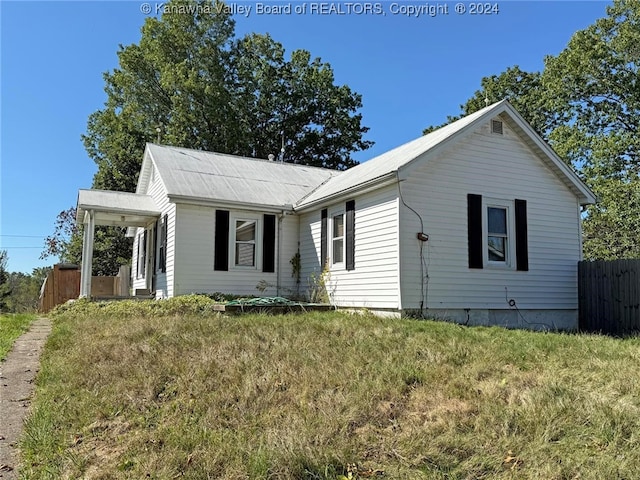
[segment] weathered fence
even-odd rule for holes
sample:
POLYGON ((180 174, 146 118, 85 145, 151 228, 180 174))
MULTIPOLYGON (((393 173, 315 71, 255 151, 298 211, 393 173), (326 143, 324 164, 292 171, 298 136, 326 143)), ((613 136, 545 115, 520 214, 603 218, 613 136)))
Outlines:
POLYGON ((599 332, 616 335, 621 335, 640 332, 640 259, 633 260, 595 261, 581 261, 578 265, 579 317, 579 328, 584 331, 599 332))
MULTIPOLYGON (((43 283, 40 294, 39 312, 46 313, 55 307, 71 299, 78 299, 80 292, 80 270, 76 265, 64 264, 57 264, 43 283)), ((91 290, 92 298, 96 299, 127 298, 130 294, 130 266, 121 266, 118 276, 93 276, 91 282, 91 290)))
POLYGON ((39 311, 42 313, 47 313, 57 305, 61 304, 70 299, 78 298, 80 290, 80 271, 76 265, 64 264, 57 264, 53 269, 43 283, 40 295, 40 304, 39 311))

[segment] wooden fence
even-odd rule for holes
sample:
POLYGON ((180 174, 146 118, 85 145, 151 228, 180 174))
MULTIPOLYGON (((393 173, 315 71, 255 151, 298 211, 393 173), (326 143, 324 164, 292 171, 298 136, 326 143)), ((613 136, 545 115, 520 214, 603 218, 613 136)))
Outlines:
POLYGON ((640 331, 640 259, 633 260, 595 261, 581 261, 578 265, 579 319, 580 330, 584 331, 599 332, 615 335, 624 335, 640 331))
POLYGON ((47 313, 56 306, 65 302, 70 299, 74 299, 78 298, 80 290, 80 270, 76 265, 58 264, 54 268, 49 274, 42 286, 40 294, 40 304, 39 311, 42 313, 47 313))
MULTIPOLYGON (((81 274, 79 269, 76 265, 64 264, 57 264, 49 274, 42 286, 40 294, 39 312, 46 313, 55 307, 71 299, 78 299, 80 292, 80 286, 81 274)), ((91 282, 91 298, 98 299, 125 298, 129 296, 130 282, 130 266, 121 266, 118 276, 93 276, 91 282)))

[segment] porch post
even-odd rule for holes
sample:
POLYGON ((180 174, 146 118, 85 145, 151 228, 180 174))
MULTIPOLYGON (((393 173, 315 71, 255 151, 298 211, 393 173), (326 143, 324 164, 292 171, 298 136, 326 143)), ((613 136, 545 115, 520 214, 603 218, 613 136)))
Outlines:
POLYGON ((83 246, 81 272, 80 287, 80 298, 90 298, 91 294, 92 261, 94 242, 95 218, 94 210, 90 210, 85 213, 84 224, 83 246))

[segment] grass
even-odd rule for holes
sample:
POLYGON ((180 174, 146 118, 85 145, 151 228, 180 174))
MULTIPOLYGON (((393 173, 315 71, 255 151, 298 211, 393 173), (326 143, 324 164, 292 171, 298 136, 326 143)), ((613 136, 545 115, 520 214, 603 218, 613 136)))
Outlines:
POLYGON ((383 319, 337 312, 286 316, 247 315, 233 318, 208 314, 147 315, 139 305, 136 317, 126 316, 126 307, 83 306, 54 316, 54 330, 45 349, 33 410, 20 446, 24 457, 23 479, 65 478, 110 479, 150 478, 291 479, 385 478, 410 479, 594 479, 636 478, 640 463, 640 340, 593 336, 509 331, 497 328, 466 328, 451 324, 427 321, 383 319))
POLYGON ((30 325, 36 317, 30 314, 7 314, 5 315, 0 315, 0 361, 5 359, 17 338, 28 330, 30 325))

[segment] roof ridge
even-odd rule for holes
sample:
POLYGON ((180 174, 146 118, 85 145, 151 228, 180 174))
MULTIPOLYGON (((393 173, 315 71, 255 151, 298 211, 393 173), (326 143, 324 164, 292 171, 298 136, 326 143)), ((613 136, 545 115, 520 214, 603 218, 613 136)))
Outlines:
POLYGON ((192 158, 199 159, 195 155, 191 155, 186 152, 194 152, 209 155, 215 155, 235 158, 245 160, 258 162, 277 165, 282 165, 301 168, 302 167, 316 169, 326 171, 333 171, 340 172, 340 171, 324 167, 320 167, 312 165, 280 161, 274 161, 262 158, 219 152, 215 151, 204 150, 168 145, 164 145, 152 143, 148 143, 152 146, 176 151, 181 154, 191 156, 192 158))

